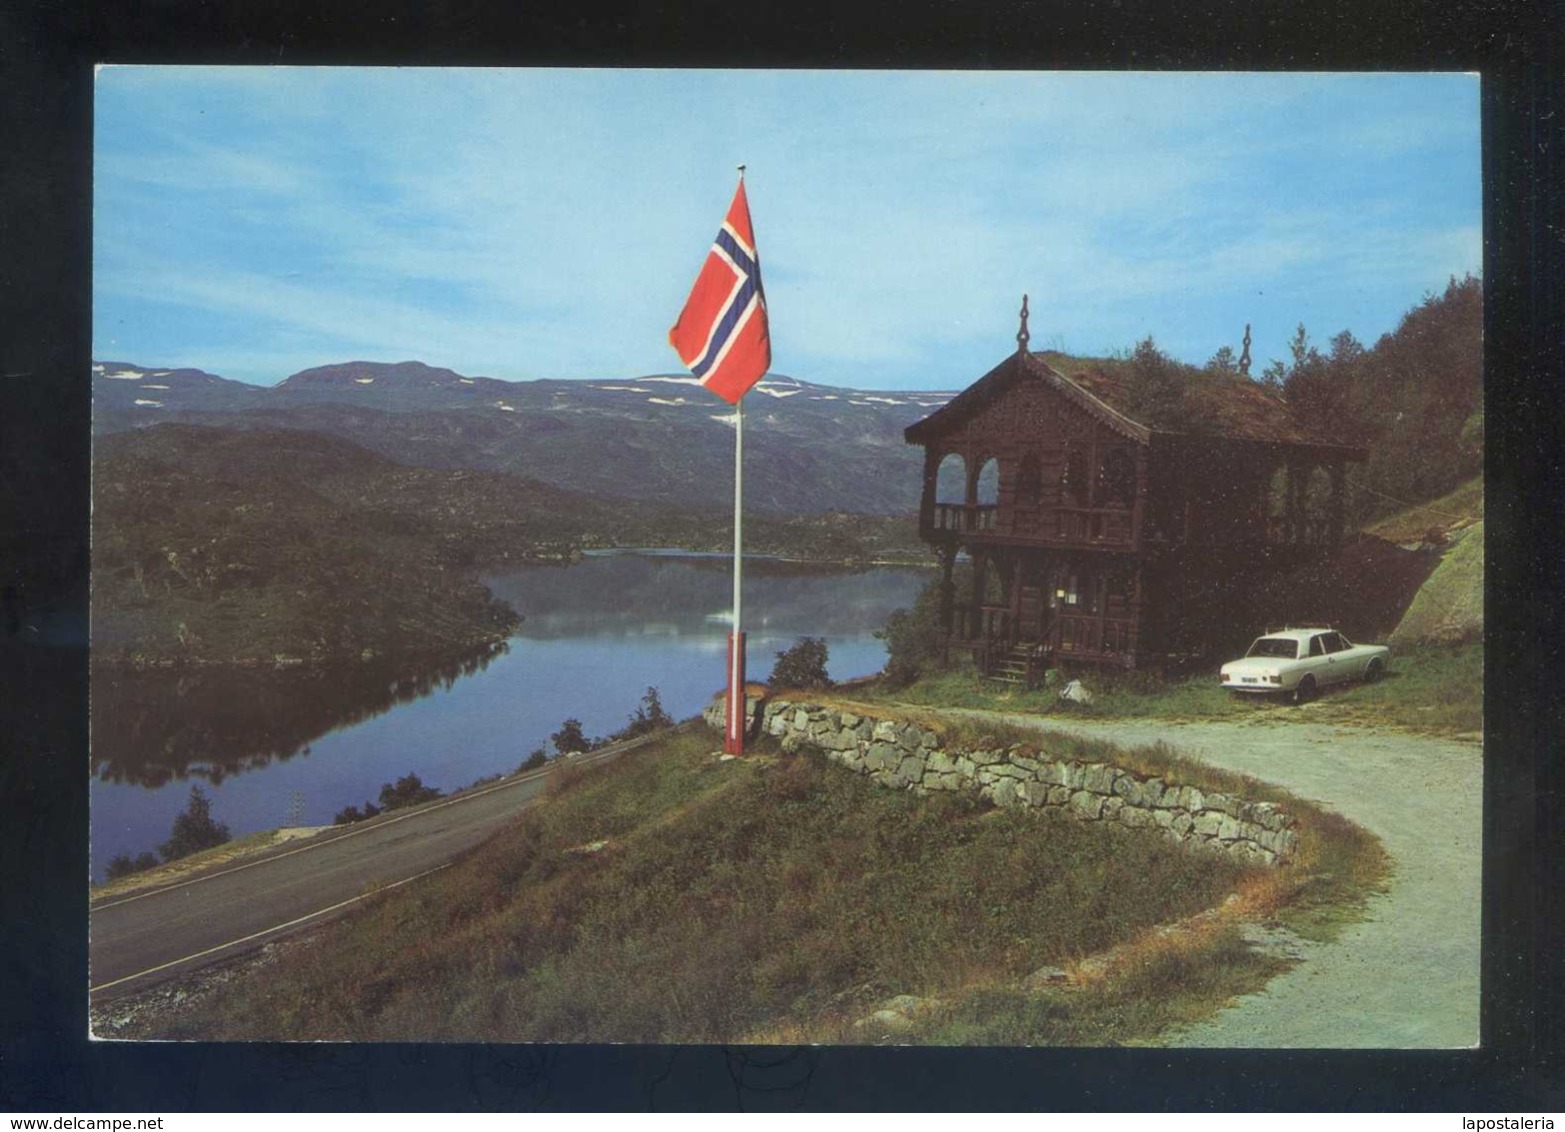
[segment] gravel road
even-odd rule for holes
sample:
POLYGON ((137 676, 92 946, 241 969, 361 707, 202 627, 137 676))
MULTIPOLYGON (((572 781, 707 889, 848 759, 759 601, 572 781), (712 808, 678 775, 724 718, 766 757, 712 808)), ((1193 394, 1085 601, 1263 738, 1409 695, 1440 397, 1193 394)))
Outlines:
POLYGON ((1181 724, 1158 721, 1044 721, 1035 716, 994 715, 1016 724, 1067 730, 1132 746, 1163 741, 1206 762, 1274 783, 1347 817, 1382 839, 1395 869, 1387 892, 1370 900, 1365 921, 1348 926, 1333 943, 1298 942, 1303 961, 1254 995, 1247 995, 1206 1022, 1166 1038, 1167 1045, 1236 1048, 1466 1048, 1478 1045, 1482 818, 1482 747, 1476 743, 1297 721, 1181 724))

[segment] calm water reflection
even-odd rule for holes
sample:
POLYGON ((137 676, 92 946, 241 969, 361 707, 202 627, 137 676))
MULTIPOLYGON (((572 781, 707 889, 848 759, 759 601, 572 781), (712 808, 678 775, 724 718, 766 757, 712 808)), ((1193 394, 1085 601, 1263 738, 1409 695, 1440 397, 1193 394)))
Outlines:
MULTIPOLYGON (((525 624, 506 650, 460 664, 429 665, 417 673, 368 665, 332 672, 273 671, 112 673, 95 679, 92 691, 92 857, 95 878, 118 852, 139 853, 164 840, 194 781, 212 797, 214 815, 237 835, 287 823, 328 824, 338 809, 375 797, 381 784, 410 771, 448 791, 487 775, 511 770, 569 716, 581 719, 588 735, 604 735, 624 725, 648 685, 656 685, 669 712, 681 717, 696 713, 721 685, 731 581, 727 560, 640 553, 593 556, 575 565, 537 568, 488 580, 493 590, 524 614, 525 624)), ((777 652, 803 634, 829 640, 832 676, 843 679, 879 670, 884 648, 872 635, 894 608, 909 605, 928 575, 918 569, 876 568, 852 573, 747 559, 745 597, 751 678, 765 679, 777 652)))

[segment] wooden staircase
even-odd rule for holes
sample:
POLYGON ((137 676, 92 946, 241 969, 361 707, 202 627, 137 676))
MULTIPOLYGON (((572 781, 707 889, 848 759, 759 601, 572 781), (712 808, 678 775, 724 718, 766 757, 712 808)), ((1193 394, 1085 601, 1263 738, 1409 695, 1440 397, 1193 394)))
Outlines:
POLYGON ((997 651, 992 658, 990 671, 986 674, 987 678, 996 682, 1031 688, 1037 687, 1042 681, 1044 672, 1047 667, 1048 654, 1040 642, 1022 642, 1005 651, 997 651))

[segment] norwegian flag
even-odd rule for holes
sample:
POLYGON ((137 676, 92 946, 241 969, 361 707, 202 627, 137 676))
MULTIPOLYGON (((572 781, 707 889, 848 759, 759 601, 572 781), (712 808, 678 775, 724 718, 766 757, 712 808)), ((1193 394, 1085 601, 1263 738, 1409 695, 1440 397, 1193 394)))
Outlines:
POLYGON ((764 375, 771 362, 769 330, 760 269, 742 177, 726 217, 676 323, 669 333, 669 339, 681 359, 704 386, 733 405, 764 375))

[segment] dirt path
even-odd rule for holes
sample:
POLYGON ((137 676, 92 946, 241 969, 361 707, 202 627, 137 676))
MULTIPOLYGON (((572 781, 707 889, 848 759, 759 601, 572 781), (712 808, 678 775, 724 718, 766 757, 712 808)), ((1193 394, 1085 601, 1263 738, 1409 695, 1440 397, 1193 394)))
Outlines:
POLYGON ((1025 726, 1048 726, 1134 746, 1164 741, 1210 763, 1275 783, 1346 816, 1379 837, 1395 863, 1389 890, 1371 901, 1366 917, 1328 945, 1300 940, 1303 961, 1256 994, 1245 997, 1201 1025, 1167 1037, 1168 1045, 1209 1047, 1466 1048, 1479 1043, 1479 1003, 1482 791, 1482 750, 1479 744, 1304 722, 1190 723, 1120 721, 1055 723, 1030 716, 988 714, 1025 726))

